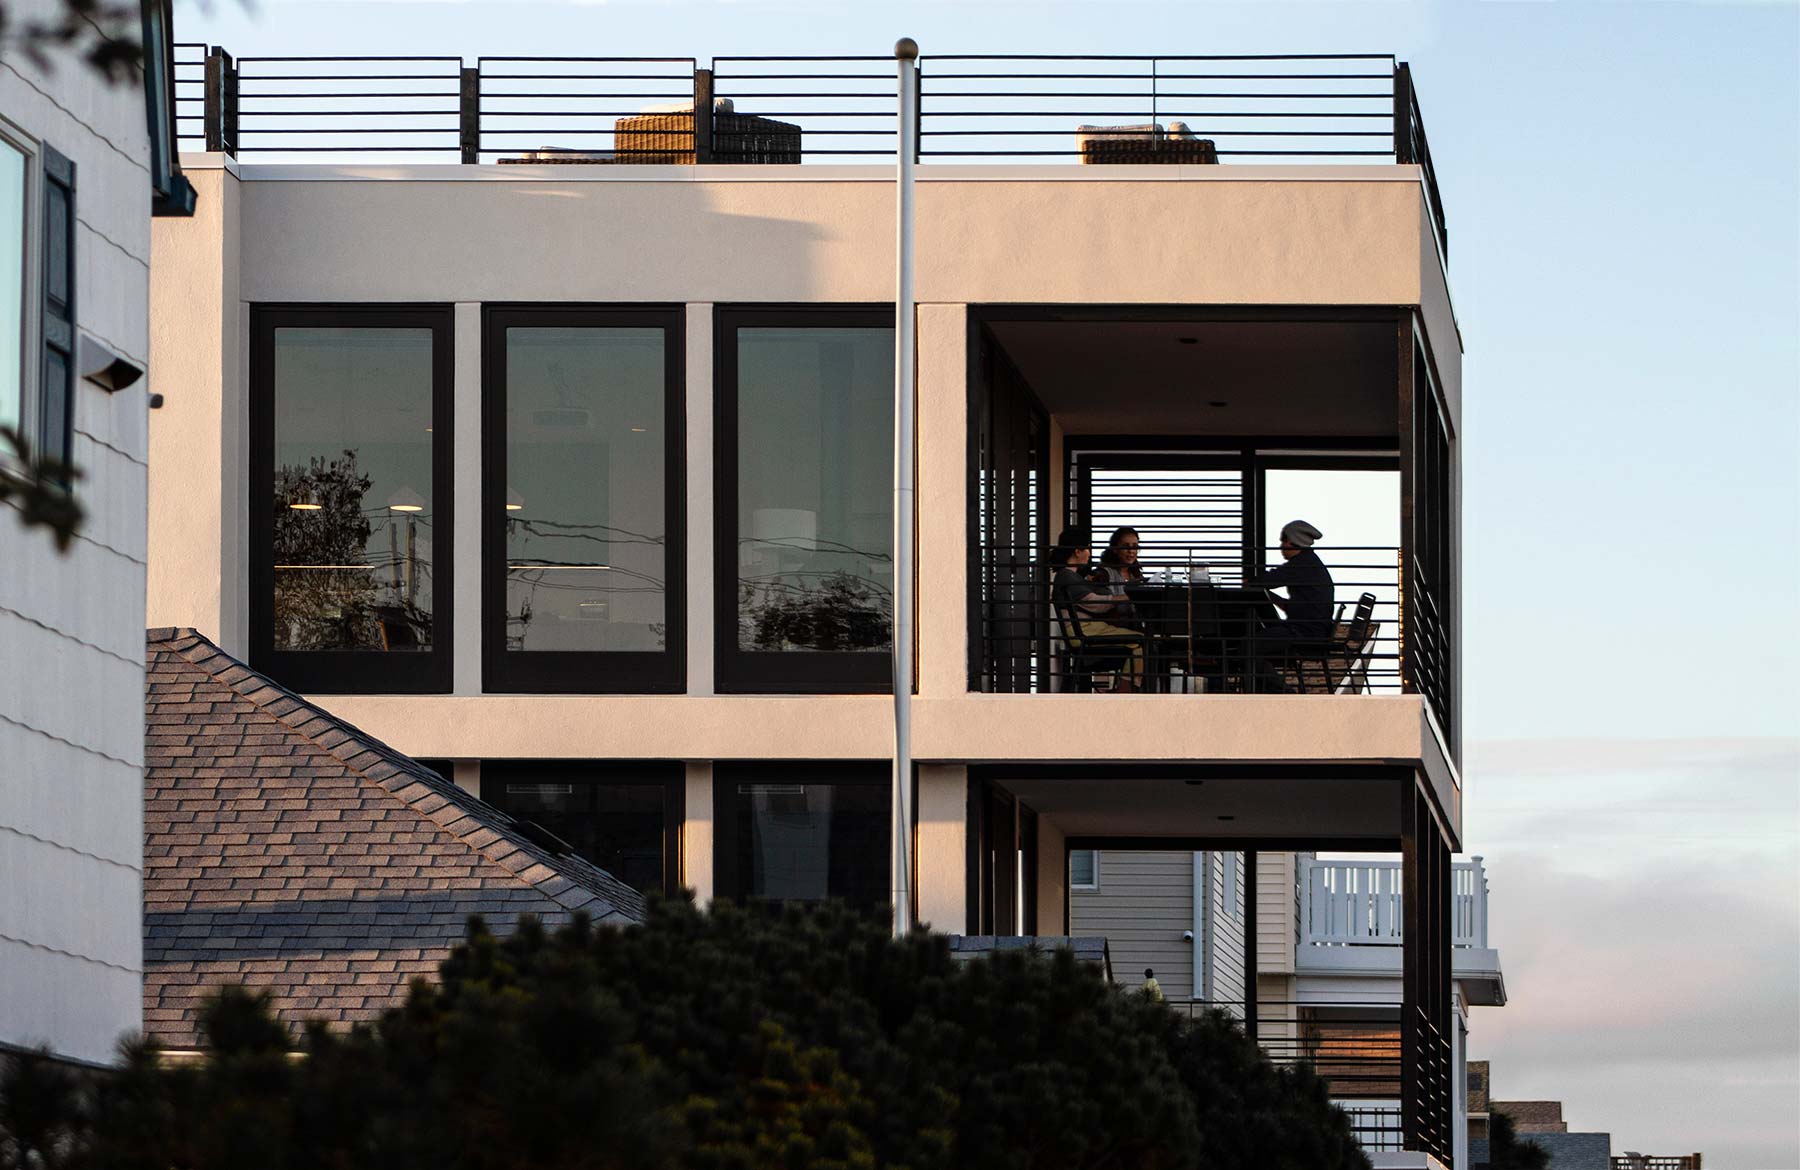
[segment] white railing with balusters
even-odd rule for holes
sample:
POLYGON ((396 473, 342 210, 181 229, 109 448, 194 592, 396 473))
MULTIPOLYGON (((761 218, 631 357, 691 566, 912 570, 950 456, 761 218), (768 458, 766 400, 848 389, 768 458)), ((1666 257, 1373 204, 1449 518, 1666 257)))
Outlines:
MULTIPOLYGON (((1403 942, 1402 873, 1400 861, 1331 861, 1301 858, 1301 941, 1303 945, 1335 946, 1398 946, 1403 942)), ((1487 881, 1481 856, 1453 865, 1452 943, 1453 947, 1487 947, 1487 881)))

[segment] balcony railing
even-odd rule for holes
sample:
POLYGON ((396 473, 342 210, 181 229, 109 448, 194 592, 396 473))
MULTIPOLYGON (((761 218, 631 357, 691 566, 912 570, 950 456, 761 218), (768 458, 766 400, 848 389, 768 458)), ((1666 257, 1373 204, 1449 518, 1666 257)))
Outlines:
MULTIPOLYGON (((479 162, 555 161, 604 163, 864 161, 891 156, 897 139, 896 76, 892 57, 718 57, 703 68, 692 58, 482 57, 357 56, 236 58, 219 47, 186 43, 175 46, 179 136, 185 147, 267 158, 479 162)), ((1389 55, 1330 54, 1283 56, 929 56, 919 59, 919 159, 932 162, 1069 161, 1088 163, 1389 162, 1420 166, 1441 241, 1444 217, 1408 65, 1389 55)))
MULTIPOLYGON (((1146 581, 1127 587, 1132 611, 1117 619, 1058 605, 1052 590, 1053 571, 1038 548, 991 546, 982 548, 977 585, 979 616, 976 686, 997 692, 1108 691, 1130 684, 1141 674, 1144 690, 1160 693, 1398 694, 1404 692, 1398 553, 1393 547, 1335 547, 1328 550, 1338 604, 1329 636, 1302 642, 1275 641, 1263 632, 1263 623, 1281 617, 1276 598, 1245 588, 1237 551, 1223 535, 1213 555, 1207 555, 1192 531, 1181 541, 1163 544, 1146 535, 1140 559, 1146 581), (1364 594, 1372 598, 1367 623, 1357 623, 1357 606, 1364 594), (1100 623, 1129 630, 1135 639, 1091 629, 1100 623)), ((1280 561, 1273 548, 1263 554, 1271 563, 1280 561)))
POLYGON ((1195 1018, 1208 1009, 1219 1009, 1241 1021, 1272 1061, 1284 1065, 1306 1063, 1327 1083, 1332 1101, 1346 1112, 1358 1142, 1366 1151, 1398 1151, 1409 1148, 1439 1151, 1449 1088, 1448 1048, 1432 1046, 1415 1074, 1421 1079, 1415 1087, 1416 1117, 1407 1119, 1403 1081, 1405 1074, 1400 1009, 1392 1004, 1342 1003, 1327 1004, 1261 1000, 1249 1014, 1242 1002, 1170 1001, 1173 1010, 1195 1018))
MULTIPOLYGON (((1299 876, 1301 887, 1301 944, 1311 946, 1350 947, 1399 946, 1403 943, 1402 882, 1400 861, 1330 861, 1302 857, 1299 876)), ((1482 858, 1477 856, 1452 866, 1452 947, 1487 948, 1487 909, 1488 885, 1482 858)))

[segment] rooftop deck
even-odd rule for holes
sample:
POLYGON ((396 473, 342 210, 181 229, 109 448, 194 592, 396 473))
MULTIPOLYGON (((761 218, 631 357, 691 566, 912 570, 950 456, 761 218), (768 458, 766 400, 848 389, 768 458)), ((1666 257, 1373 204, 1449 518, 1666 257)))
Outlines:
MULTIPOLYGON (((189 43, 176 46, 177 126, 183 147, 269 161, 645 164, 722 163, 787 164, 876 162, 891 157, 897 145, 898 91, 891 57, 718 57, 703 65, 694 58, 477 57, 346 56, 234 58, 221 47, 189 43)), ((938 163, 1078 162, 1083 164, 1388 163, 1419 166, 1440 247, 1445 241, 1443 206, 1409 66, 1390 55, 1339 54, 1295 56, 924 56, 919 61, 919 161, 938 163)))

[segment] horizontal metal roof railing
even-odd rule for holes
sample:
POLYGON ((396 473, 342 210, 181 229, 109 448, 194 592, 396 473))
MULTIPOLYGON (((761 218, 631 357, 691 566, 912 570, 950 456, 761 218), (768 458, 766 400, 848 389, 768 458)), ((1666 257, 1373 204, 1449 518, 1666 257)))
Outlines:
MULTIPOLYGON (((235 58, 215 45, 176 45, 177 132, 183 146, 272 161, 687 163, 865 162, 890 157, 897 144, 897 80, 891 56, 751 56, 715 58, 704 68, 693 58, 496 57, 337 56, 235 58)), ((919 160, 938 163, 1051 162, 1137 164, 1391 162, 1421 166, 1432 217, 1442 242, 1445 217, 1409 67, 1388 54, 1144 56, 954 55, 921 57, 918 72, 919 160)))

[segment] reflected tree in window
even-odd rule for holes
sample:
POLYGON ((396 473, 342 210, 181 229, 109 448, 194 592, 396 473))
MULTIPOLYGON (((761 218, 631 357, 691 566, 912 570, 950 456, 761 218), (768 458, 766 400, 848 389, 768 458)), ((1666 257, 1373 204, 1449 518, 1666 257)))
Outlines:
POLYGON ((377 527, 364 503, 373 481, 359 469, 355 451, 345 450, 341 459, 312 458, 306 466, 284 465, 274 475, 275 640, 277 648, 314 650, 421 649, 430 644, 430 613, 419 606, 420 574, 418 547, 421 518, 402 509, 382 509, 390 547, 386 561, 371 556, 370 543, 377 527))
POLYGON ((845 571, 827 574, 814 588, 789 591, 765 588, 760 597, 754 585, 743 586, 742 610, 753 629, 751 642, 759 650, 806 649, 828 651, 888 650, 892 640, 892 598, 872 583, 845 571))

